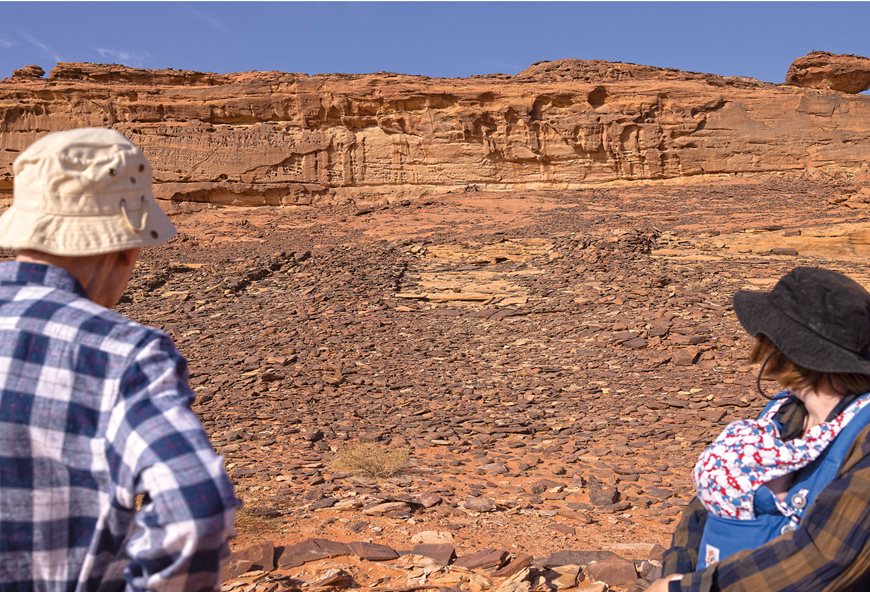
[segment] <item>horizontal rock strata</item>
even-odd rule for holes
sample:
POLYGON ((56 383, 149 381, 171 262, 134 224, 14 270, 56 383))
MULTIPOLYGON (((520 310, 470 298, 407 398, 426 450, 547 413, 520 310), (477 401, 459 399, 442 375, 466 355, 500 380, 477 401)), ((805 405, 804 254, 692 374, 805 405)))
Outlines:
POLYGON ((46 132, 81 126, 111 126, 132 138, 154 163, 157 196, 168 200, 250 205, 360 200, 364 196, 409 196, 466 189, 572 189, 593 182, 679 178, 707 174, 768 172, 808 168, 856 169, 870 157, 870 98, 732 78, 609 62, 565 60, 537 64, 518 74, 446 79, 384 73, 361 75, 316 75, 269 72, 217 74, 172 70, 147 70, 83 63, 60 63, 47 78, 17 76, 0 82, 0 191, 8 196, 12 188, 12 163, 17 154, 46 132))

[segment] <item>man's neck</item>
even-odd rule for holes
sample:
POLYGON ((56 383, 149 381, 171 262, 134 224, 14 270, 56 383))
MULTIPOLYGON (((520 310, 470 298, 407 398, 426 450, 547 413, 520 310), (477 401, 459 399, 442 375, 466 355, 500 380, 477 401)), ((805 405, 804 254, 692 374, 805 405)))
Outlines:
POLYGON ((84 289, 89 299, 109 309, 117 303, 130 278, 130 273, 138 255, 138 250, 131 250, 120 253, 114 253, 83 256, 62 256, 36 251, 29 250, 18 252, 16 261, 49 265, 62 268, 75 278, 84 289))
POLYGON ((93 266, 89 264, 91 258, 76 260, 76 258, 58 256, 37 251, 28 250, 19 252, 16 257, 16 261, 27 263, 33 263, 47 265, 62 268, 75 278, 87 291, 94 275, 93 266))

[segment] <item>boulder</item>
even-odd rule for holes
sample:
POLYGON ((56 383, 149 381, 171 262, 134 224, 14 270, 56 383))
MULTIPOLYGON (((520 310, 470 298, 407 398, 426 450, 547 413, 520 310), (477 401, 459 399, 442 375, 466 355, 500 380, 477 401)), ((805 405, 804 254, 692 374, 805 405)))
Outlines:
POLYGON ((578 565, 566 565, 553 568, 544 573, 550 588, 558 590, 575 587, 582 576, 582 568, 578 565))
POLYGON ((45 73, 44 69, 37 65, 28 65, 21 68, 14 70, 12 75, 12 79, 15 80, 38 79, 43 77, 45 73))
POLYGON ((786 83, 792 85, 823 90, 831 90, 853 94, 860 93, 870 88, 870 58, 856 55, 844 54, 835 54, 818 51, 814 51, 795 60, 788 69, 786 83))

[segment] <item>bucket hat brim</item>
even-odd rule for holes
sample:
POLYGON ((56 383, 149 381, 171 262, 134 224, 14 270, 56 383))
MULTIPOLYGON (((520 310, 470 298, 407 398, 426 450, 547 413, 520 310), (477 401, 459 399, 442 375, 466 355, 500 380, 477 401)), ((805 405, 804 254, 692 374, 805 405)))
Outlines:
POLYGON ((147 223, 144 229, 136 233, 122 213, 102 215, 70 216, 59 216, 55 214, 22 209, 14 203, 0 218, 0 247, 16 250, 31 249, 60 256, 86 256, 152 246, 166 242, 176 235, 176 227, 154 199, 144 200, 143 210, 131 213, 137 221, 143 212, 147 213, 147 223))
POLYGON ((156 245, 171 239, 176 233, 175 227, 154 198, 152 191, 153 173, 145 155, 121 133, 109 128, 81 128, 50 133, 40 138, 18 155, 13 164, 13 204, 0 218, 0 247, 17 250, 30 249, 59 256, 87 256, 156 245))
POLYGON ((793 320, 769 302, 768 293, 742 290, 734 295, 733 306, 738 319, 746 331, 754 337, 761 335, 767 336, 787 358, 798 365, 811 370, 828 373, 853 373, 870 375, 870 357, 865 357, 840 346, 793 320))

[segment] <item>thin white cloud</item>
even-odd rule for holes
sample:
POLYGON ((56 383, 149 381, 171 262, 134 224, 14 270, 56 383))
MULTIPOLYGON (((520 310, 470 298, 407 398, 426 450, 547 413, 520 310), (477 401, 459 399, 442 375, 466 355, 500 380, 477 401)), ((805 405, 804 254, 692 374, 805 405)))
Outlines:
POLYGON ((118 63, 125 65, 139 67, 144 65, 148 58, 148 53, 136 53, 136 52, 99 47, 95 50, 102 58, 113 60, 118 63))
POLYGON ((45 43, 37 38, 24 31, 19 31, 20 36, 33 46, 41 50, 46 54, 57 62, 63 61, 63 58, 53 49, 45 43))
POLYGON ((206 24, 215 30, 227 36, 233 36, 233 31, 214 14, 208 11, 187 7, 187 12, 193 16, 206 24))
POLYGON ((12 40, 6 38, 0 37, 0 48, 7 49, 14 47, 16 44, 16 42, 12 40))

